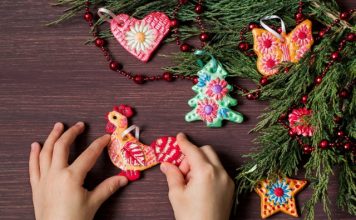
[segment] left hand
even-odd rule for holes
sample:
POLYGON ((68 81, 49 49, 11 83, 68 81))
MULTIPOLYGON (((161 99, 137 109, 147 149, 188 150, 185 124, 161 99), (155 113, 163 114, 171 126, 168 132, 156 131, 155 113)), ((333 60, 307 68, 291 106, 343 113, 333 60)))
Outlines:
POLYGON ((85 177, 94 165, 97 159, 110 140, 110 135, 105 135, 97 139, 69 166, 68 161, 70 146, 74 141, 78 135, 84 131, 85 126, 83 122, 79 122, 63 133, 64 127, 62 123, 56 123, 52 131, 45 142, 41 150, 40 144, 36 142, 31 145, 31 150, 29 163, 30 179, 32 189, 35 214, 37 220, 86 220, 93 219, 96 212, 102 203, 111 195, 121 187, 125 186, 128 181, 124 176, 114 176, 107 179, 97 186, 92 192, 82 187, 85 177))

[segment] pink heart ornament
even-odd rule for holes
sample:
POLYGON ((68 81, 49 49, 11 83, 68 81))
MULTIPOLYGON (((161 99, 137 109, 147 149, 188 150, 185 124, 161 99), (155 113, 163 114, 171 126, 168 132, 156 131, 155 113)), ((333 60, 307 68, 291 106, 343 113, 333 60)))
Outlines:
POLYGON ((120 14, 113 18, 110 22, 110 27, 112 32, 114 36, 123 47, 129 52, 141 61, 146 62, 148 61, 152 54, 159 45, 163 39, 168 33, 170 28, 170 20, 167 15, 161 12, 152 12, 144 18, 140 20, 133 18, 126 14, 120 14))

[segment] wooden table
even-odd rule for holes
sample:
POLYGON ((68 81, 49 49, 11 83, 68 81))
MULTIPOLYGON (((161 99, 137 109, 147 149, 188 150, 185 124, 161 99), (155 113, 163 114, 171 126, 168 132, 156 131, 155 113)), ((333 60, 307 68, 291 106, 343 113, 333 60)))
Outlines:
MULTIPOLYGON (((149 83, 143 86, 136 85, 109 70, 106 62, 96 47, 82 45, 88 37, 88 27, 80 17, 53 27, 45 27, 46 23, 57 18, 61 13, 62 8, 51 7, 46 0, 1 0, 0 5, 0 52, 0 138, 1 142, 0 153, 0 219, 34 219, 28 172, 28 160, 30 145, 33 141, 44 141, 54 122, 61 121, 69 126, 78 121, 85 121, 89 126, 86 133, 80 137, 72 150, 71 159, 80 154, 91 141, 104 133, 105 120, 104 115, 116 104, 125 103, 135 107, 137 113, 132 122, 142 128, 141 141, 148 143, 162 135, 174 135, 180 131, 186 132, 197 145, 212 144, 226 167, 233 177, 235 171, 243 162, 241 155, 251 152, 253 146, 251 142, 255 135, 247 132, 256 125, 258 115, 267 104, 256 101, 248 101, 240 97, 237 110, 247 116, 247 121, 242 124, 227 123, 223 129, 210 129, 200 122, 188 124, 184 120, 184 114, 191 110, 186 101, 195 95, 191 89, 191 82, 179 81, 172 83, 161 82, 149 83)), ((111 197, 98 212, 97 219, 173 219, 173 213, 167 197, 167 184, 158 167, 145 172, 143 180, 131 184, 111 197)), ((115 55, 124 65, 126 69, 134 72, 151 74, 161 72, 160 68, 169 64, 171 60, 158 55, 145 65, 134 59, 117 44, 113 43, 115 55)), ((107 177, 119 172, 112 164, 107 155, 103 154, 85 182, 90 189, 107 177)), ((259 219, 260 205, 259 198, 254 192, 239 202, 237 215, 231 219, 259 219)), ((333 204, 332 209, 334 219, 353 219, 349 215, 341 211, 333 204)), ((298 199, 300 207, 309 197, 312 190, 307 189, 299 194, 298 199)), ((158 54, 166 54, 177 50, 176 45, 163 45, 158 54)), ((332 177, 330 188, 331 201, 335 202, 337 183, 332 177)), ((327 219, 319 205, 316 211, 316 219, 327 219)), ((349 7, 356 7, 356 1, 346 0, 342 3, 349 7)), ((295 219, 282 214, 278 214, 270 219, 295 219)), ((249 81, 239 81, 244 86, 253 86, 249 81)))

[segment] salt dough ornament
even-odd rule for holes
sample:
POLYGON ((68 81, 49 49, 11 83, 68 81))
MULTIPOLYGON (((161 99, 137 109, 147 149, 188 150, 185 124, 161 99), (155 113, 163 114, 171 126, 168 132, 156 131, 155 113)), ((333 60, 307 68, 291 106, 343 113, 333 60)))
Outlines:
POLYGON ((265 29, 255 28, 252 31, 254 42, 253 48, 258 57, 257 60, 257 70, 263 75, 268 76, 276 74, 278 71, 277 65, 283 62, 290 62, 297 63, 310 49, 314 42, 312 34, 312 22, 309 20, 305 20, 299 24, 287 35, 285 25, 282 19, 275 15, 267 16, 261 19, 260 24, 265 29), (280 19, 281 23, 282 33, 280 34, 265 24, 263 21, 273 19, 280 19))
POLYGON ((306 186, 307 182, 306 180, 302 180, 290 179, 286 177, 284 178, 279 178, 273 181, 267 179, 260 181, 255 189, 256 193, 260 196, 261 200, 261 217, 264 219, 280 211, 291 216, 298 217, 298 215, 294 196, 301 190, 306 186))
POLYGON ((132 116, 133 112, 132 108, 126 105, 119 105, 118 107, 114 107, 113 111, 109 112, 107 115, 107 119, 106 132, 111 134, 111 141, 108 148, 109 157, 114 165, 121 169, 119 175, 126 176, 131 182, 139 179, 141 171, 148 169, 162 162, 168 162, 178 166, 180 164, 184 157, 176 141, 176 137, 161 137, 156 140, 149 146, 144 144, 139 141, 139 128, 134 125, 128 126, 128 118, 132 116), (135 137, 129 132, 135 130, 135 137))
MULTIPOLYGON (((230 106, 234 106, 237 105, 237 100, 232 98, 228 93, 234 89, 225 79, 228 74, 223 67, 214 57, 210 55, 211 57, 210 61, 197 73, 198 77, 198 83, 192 87, 192 90, 198 94, 187 102, 193 109, 192 111, 186 114, 185 119, 188 122, 199 120, 205 121, 208 127, 221 127, 223 120, 228 120, 233 122, 240 123, 244 120, 241 114, 230 109, 230 106)), ((205 52, 199 50, 194 53, 200 55, 206 54, 205 52)))
POLYGON ((110 28, 112 33, 119 43, 129 52, 141 61, 146 62, 148 61, 152 54, 157 48, 161 42, 168 33, 170 29, 170 20, 167 15, 162 12, 153 12, 149 14, 141 20, 133 18, 126 14, 122 14, 116 15, 112 12, 104 8, 100 8, 98 11, 99 16, 104 20, 110 23, 110 28), (107 18, 104 14, 108 14, 112 19, 107 18))

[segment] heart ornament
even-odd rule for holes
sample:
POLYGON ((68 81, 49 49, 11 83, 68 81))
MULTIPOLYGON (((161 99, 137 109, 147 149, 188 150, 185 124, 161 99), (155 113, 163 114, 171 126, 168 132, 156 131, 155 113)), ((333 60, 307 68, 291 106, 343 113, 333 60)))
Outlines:
POLYGON ((153 53, 157 48, 161 42, 168 33, 170 28, 170 20, 167 15, 161 12, 153 12, 149 14, 141 20, 136 19, 126 14, 120 14, 116 15, 112 12, 104 8, 100 8, 98 11, 98 15, 104 20, 110 23, 110 28, 113 35, 124 48, 133 55, 140 60, 144 62, 148 61, 153 53))

